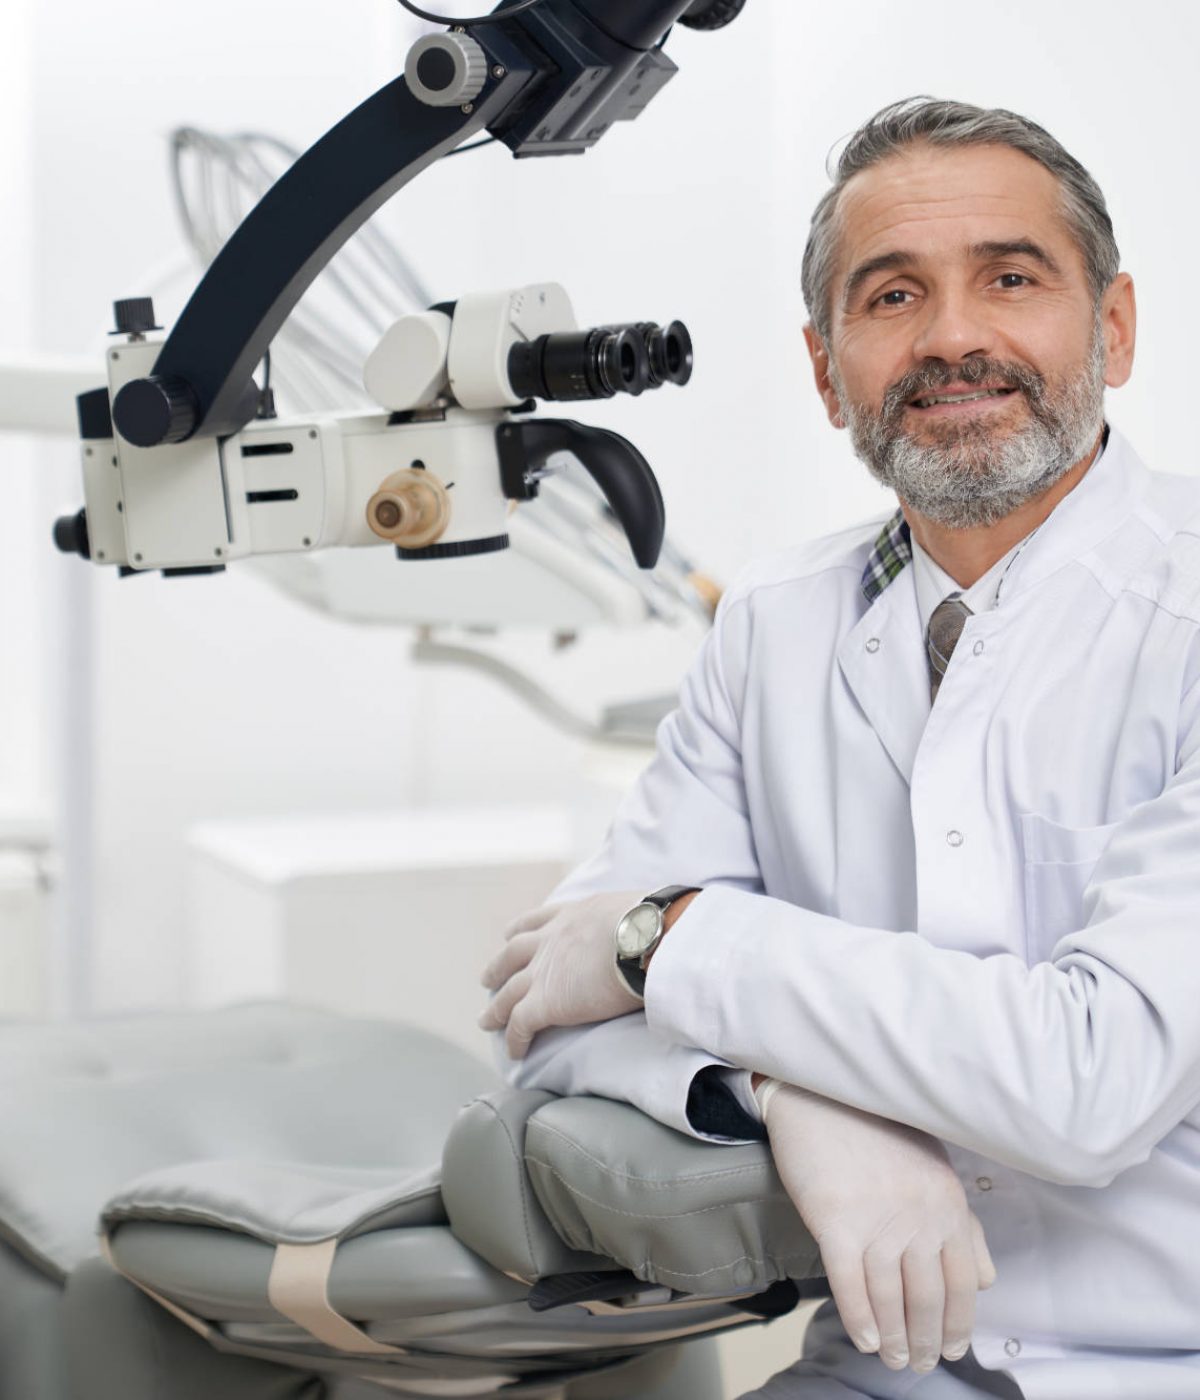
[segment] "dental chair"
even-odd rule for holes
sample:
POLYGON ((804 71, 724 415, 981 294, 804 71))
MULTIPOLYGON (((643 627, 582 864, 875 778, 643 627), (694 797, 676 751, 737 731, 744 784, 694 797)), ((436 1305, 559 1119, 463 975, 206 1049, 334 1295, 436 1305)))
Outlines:
POLYGON ((787 1313, 801 1296, 826 1295, 818 1249, 786 1197, 764 1145, 720 1146, 694 1141, 615 1101, 498 1089, 494 1074, 457 1048, 419 1030, 279 1005, 64 1026, 0 1026, 0 1396, 42 1400, 361 1400, 378 1395, 719 1400, 719 1372, 710 1336, 787 1313))

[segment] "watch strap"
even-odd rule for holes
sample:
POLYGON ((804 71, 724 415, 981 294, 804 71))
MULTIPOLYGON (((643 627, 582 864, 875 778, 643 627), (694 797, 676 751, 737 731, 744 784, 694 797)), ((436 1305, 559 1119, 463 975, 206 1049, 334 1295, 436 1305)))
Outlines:
POLYGON ((645 896, 643 902, 654 903, 665 913, 669 905, 684 894, 693 892, 700 888, 684 885, 669 885, 645 896))

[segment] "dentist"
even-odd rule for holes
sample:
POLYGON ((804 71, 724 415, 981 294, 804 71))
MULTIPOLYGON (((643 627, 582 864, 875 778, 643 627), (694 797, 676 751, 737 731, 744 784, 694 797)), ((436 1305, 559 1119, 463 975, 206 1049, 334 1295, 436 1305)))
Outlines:
POLYGON ((1136 309, 1100 189, 1053 137, 1023 116, 916 98, 880 111, 852 137, 814 217, 803 261, 807 346, 829 419, 899 502, 893 515, 756 561, 735 580, 658 736, 656 756, 621 805, 601 850, 511 928, 484 978, 495 994, 482 1024, 504 1031, 513 1084, 624 1099, 683 1132, 729 1141, 767 1134, 783 1182, 820 1245, 833 1296, 809 1325, 803 1358, 755 1394, 770 1400, 846 1397, 1194 1400, 1200 1393, 1200 479, 1150 472, 1104 416, 1104 392, 1131 375, 1136 309))

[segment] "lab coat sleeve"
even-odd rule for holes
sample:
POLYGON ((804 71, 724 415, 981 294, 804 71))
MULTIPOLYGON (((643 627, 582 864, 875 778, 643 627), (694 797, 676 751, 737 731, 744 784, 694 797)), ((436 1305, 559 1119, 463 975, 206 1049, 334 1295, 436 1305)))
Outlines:
MULTIPOLYGON (((682 683, 677 708, 659 724, 654 757, 621 803, 599 851, 552 890, 547 903, 566 902, 607 890, 648 892, 669 883, 751 891, 763 888, 746 806, 739 741, 740 686, 750 611, 732 588, 724 595, 712 627, 682 683)), ((695 1075, 706 1066, 726 1064, 722 1058, 648 1026, 644 1014, 637 1013, 597 1025, 542 1031, 523 1061, 511 1061, 504 1052, 502 1032, 494 1037, 495 1054, 506 1081, 515 1087, 539 1088, 561 1094, 595 1094, 630 1102, 654 1118, 690 1135, 721 1141, 744 1141, 697 1131, 687 1118, 687 1097, 695 1075)))
POLYGON ((1051 1182, 1101 1187, 1148 1156, 1200 1101, 1200 686, 1185 698, 1176 772, 1160 795, 1134 808, 1112 835, 1083 893, 1084 926, 1057 940, 1049 960, 1029 966, 1011 953, 985 957, 932 945, 916 933, 858 926, 758 894, 732 888, 707 890, 690 903, 656 953, 647 976, 646 1013, 651 1028, 737 1063, 920 1130, 1051 1182))

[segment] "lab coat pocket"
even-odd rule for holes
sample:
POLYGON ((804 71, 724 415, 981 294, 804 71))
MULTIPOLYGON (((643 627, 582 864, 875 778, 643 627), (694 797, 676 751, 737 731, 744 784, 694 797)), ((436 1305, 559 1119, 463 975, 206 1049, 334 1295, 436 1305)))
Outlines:
POLYGON ((1084 926, 1083 895, 1099 860, 1120 823, 1113 823, 1092 827, 1068 827, 1036 813, 1020 814, 1024 867, 1024 892, 1027 964, 1049 960, 1052 948, 1058 940, 1084 926))

